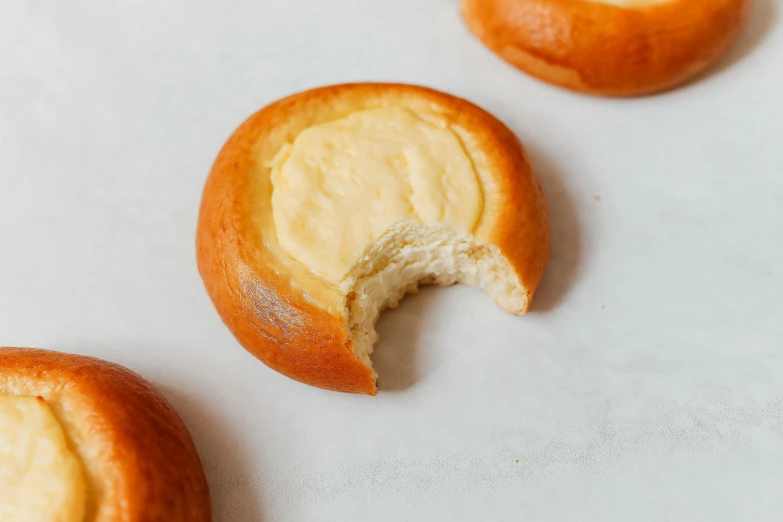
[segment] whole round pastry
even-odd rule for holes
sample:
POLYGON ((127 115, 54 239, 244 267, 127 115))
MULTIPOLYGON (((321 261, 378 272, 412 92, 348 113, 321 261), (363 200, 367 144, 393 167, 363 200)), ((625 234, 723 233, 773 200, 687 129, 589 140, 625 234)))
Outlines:
POLYGON ((374 326, 382 309, 394 306, 421 283, 450 284, 465 283, 481 287, 499 306, 516 315, 527 311, 548 259, 550 236, 546 199, 518 139, 492 115, 462 99, 424 87, 395 84, 360 83, 320 87, 279 100, 254 114, 235 131, 217 157, 204 189, 197 231, 197 262, 208 293, 224 322, 247 350, 272 368, 299 381, 327 389, 375 395, 377 379, 369 356, 377 339, 374 326))
POLYGON ((157 520, 191 522, 208 522, 211 518, 209 491, 197 451, 184 423, 162 395, 142 377, 119 365, 94 358, 38 349, 0 348, 0 521, 12 522, 136 522, 157 520))
POLYGON ((463 16, 470 30, 488 47, 508 62, 525 72, 544 81, 575 91, 604 96, 627 96, 647 94, 672 88, 695 76, 720 58, 735 40, 748 14, 750 0, 462 0, 463 16))

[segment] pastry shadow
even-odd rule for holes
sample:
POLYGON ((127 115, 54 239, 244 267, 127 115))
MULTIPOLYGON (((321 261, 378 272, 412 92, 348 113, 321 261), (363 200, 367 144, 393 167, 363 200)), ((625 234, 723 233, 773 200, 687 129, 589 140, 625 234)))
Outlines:
POLYGON ((745 25, 736 41, 723 57, 714 65, 695 77, 687 86, 700 83, 724 72, 744 60, 756 50, 763 42, 771 31, 777 21, 778 11, 777 0, 751 0, 750 12, 745 25))
POLYGON ((214 522, 259 522, 263 520, 263 507, 260 496, 262 487, 261 478, 253 473, 249 465, 250 460, 237 436, 233 432, 229 422, 225 421, 218 411, 188 396, 178 389, 155 383, 185 422, 196 445, 209 485, 214 522))
POLYGON ((532 166, 541 181, 549 206, 551 241, 550 256, 542 279, 531 303, 531 313, 547 312, 556 308, 569 292, 578 276, 582 255, 581 223, 574 200, 565 182, 565 177, 561 175, 556 165, 534 147, 525 145, 532 166))
POLYGON ((374 349, 372 356, 373 365, 378 375, 377 381, 379 393, 401 391, 414 386, 423 376, 417 360, 419 348, 421 344, 421 333, 427 328, 429 311, 433 310, 436 305, 438 286, 422 285, 416 294, 408 294, 396 309, 389 309, 383 312, 376 327, 379 337, 379 342, 374 349))

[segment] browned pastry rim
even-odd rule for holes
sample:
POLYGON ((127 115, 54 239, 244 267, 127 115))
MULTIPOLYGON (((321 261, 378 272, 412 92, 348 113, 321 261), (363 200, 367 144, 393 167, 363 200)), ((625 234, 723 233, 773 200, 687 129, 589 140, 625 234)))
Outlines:
POLYGON ((204 472, 196 449, 185 424, 159 391, 142 377, 122 366, 95 358, 39 349, 19 348, 0 348, 0 394, 43 397, 63 427, 69 444, 80 459, 85 471, 88 492, 86 522, 137 522, 157 520, 175 522, 208 522, 211 518, 210 496, 204 472))
POLYGON ((648 94, 672 88, 689 80, 719 59, 736 39, 749 12, 750 0, 671 0, 634 7, 626 7, 585 0, 462 0, 463 16, 470 30, 489 48, 517 68, 543 81, 575 91, 602 96, 628 96, 648 94))

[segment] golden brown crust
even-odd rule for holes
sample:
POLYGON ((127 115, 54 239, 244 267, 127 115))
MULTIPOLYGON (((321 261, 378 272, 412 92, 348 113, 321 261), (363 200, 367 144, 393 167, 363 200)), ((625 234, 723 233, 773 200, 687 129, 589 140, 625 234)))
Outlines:
POLYGON ((309 90, 272 103, 249 118, 231 136, 216 159, 204 189, 197 233, 197 262, 207 290, 222 319, 243 347, 270 367, 296 380, 325 389, 374 395, 377 391, 372 371, 355 356, 346 323, 345 297, 284 254, 277 244, 270 209, 269 163, 284 143, 291 142, 306 127, 343 117, 356 111, 391 105, 407 107, 415 112, 447 121, 468 149, 481 152, 474 158, 485 195, 485 211, 476 230, 479 241, 497 246, 508 259, 528 292, 528 304, 543 274, 549 252, 549 226, 547 204, 539 182, 528 163, 523 148, 512 132, 488 113, 466 101, 435 90, 410 85, 363 83, 330 86, 309 90))
POLYGON ((23 348, 0 348, 0 393, 43 397, 63 425, 68 441, 84 465, 88 488, 87 522, 131 522, 154 521, 208 522, 211 518, 210 496, 203 469, 194 444, 184 423, 160 392, 140 376, 119 365, 94 358, 44 350, 23 348))
POLYGON ((605 96, 629 96, 653 93, 674 87, 690 79, 720 58, 735 40, 749 11, 750 0, 677 0, 640 7, 630 8, 583 0, 462 0, 463 17, 471 31, 488 47, 514 66, 539 79, 571 90, 605 96))

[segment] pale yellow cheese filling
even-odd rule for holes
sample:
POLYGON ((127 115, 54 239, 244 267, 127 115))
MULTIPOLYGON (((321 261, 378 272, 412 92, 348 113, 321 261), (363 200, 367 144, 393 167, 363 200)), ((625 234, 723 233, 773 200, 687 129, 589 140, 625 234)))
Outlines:
POLYGON ((86 498, 86 488, 82 467, 78 458, 68 447, 62 427, 44 400, 39 398, 10 395, 0 395, 0 522, 82 522, 85 516, 86 498))
POLYGON ((271 177, 273 191, 271 200, 274 223, 279 243, 288 254, 304 264, 315 274, 331 283, 338 283, 369 245, 395 224, 404 221, 416 221, 426 224, 441 223, 460 233, 472 233, 483 210, 483 195, 474 167, 459 138, 444 122, 422 118, 410 110, 398 106, 356 112, 345 118, 305 129, 291 144, 284 146, 274 159, 271 177))

